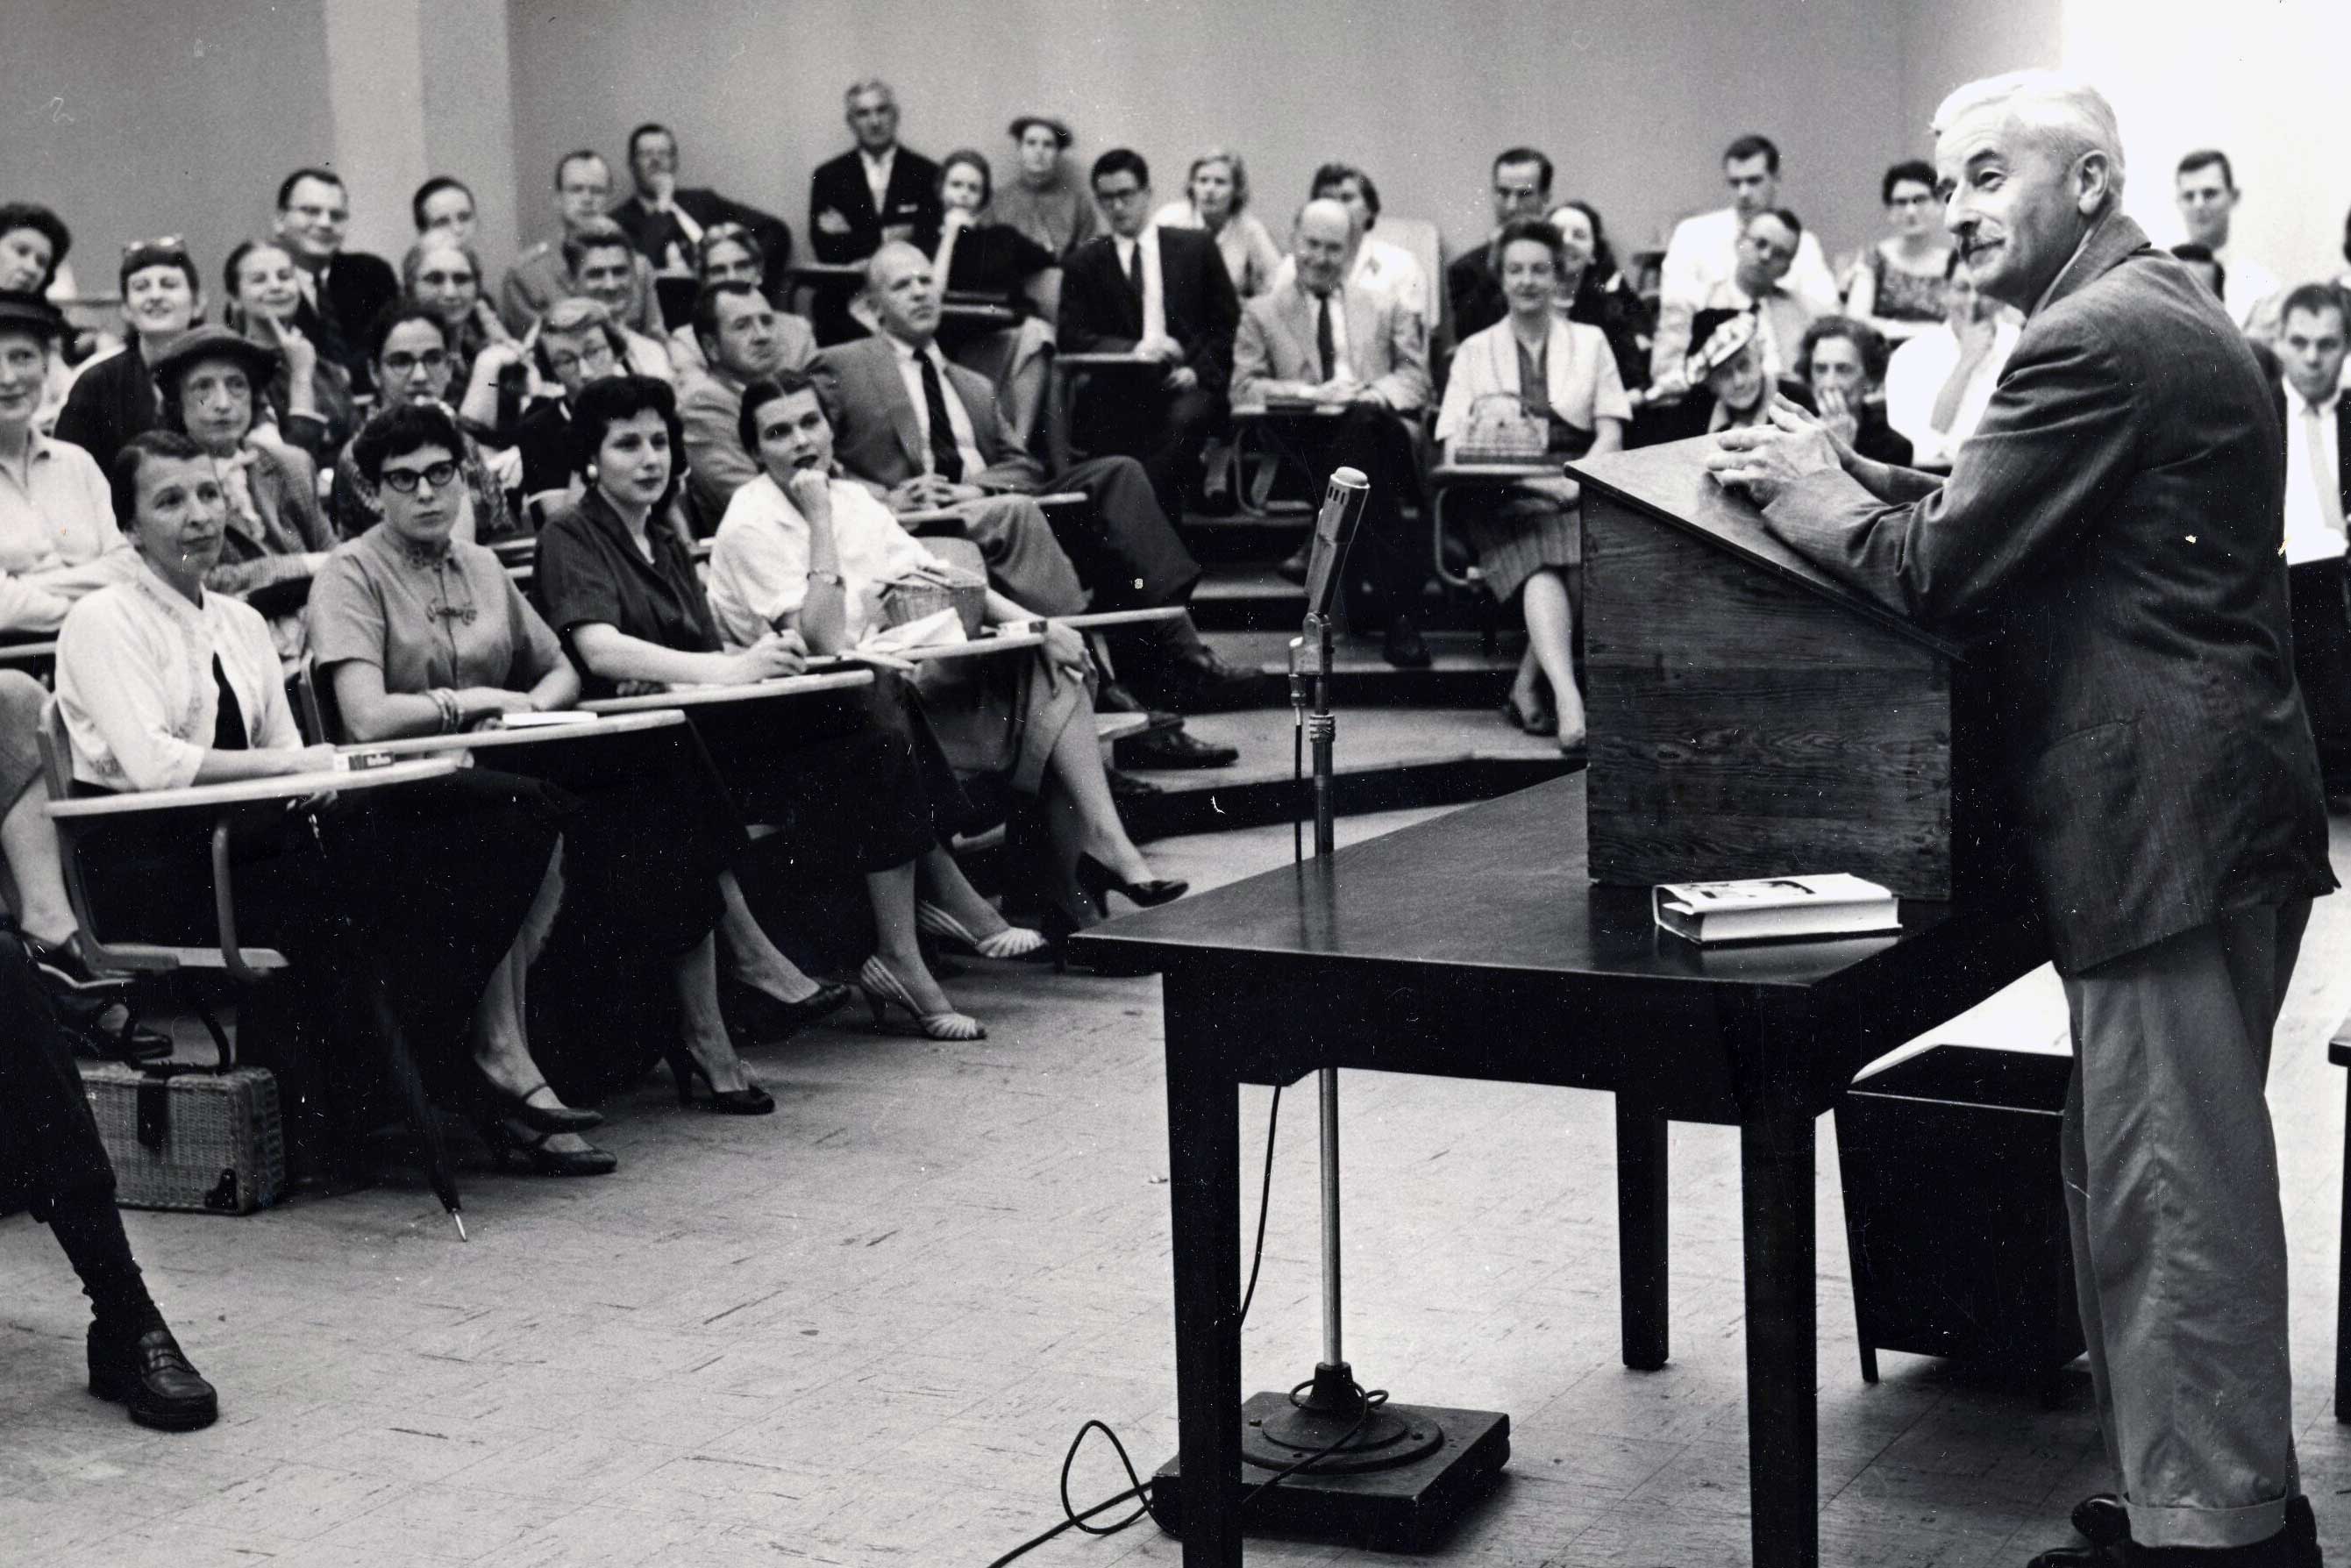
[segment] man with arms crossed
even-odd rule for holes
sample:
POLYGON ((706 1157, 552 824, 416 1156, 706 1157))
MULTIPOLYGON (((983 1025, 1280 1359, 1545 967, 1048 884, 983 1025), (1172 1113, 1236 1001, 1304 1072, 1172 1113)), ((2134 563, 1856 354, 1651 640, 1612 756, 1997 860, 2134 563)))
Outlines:
POLYGON ((2274 1023, 2313 899, 2334 887, 2316 760, 2292 668, 2281 522, 2283 445, 2263 370, 2210 293, 2120 212, 2125 161, 2111 107, 2094 89, 2031 71, 1968 85, 1936 114, 1938 175, 1962 267, 1986 296, 2027 312, 2027 322, 1982 423, 1944 481, 1863 461, 1784 404, 1768 424, 1722 434, 1708 465, 1758 500, 1772 530, 1822 568, 1925 624, 1968 640, 2005 707, 1999 725, 2014 812, 2069 1005, 2075 1057, 2062 1149, 2078 1294, 2103 1432, 2123 1505, 2085 1511, 2103 1543, 2043 1553, 2039 1564, 2305 1566, 2321 1561, 2293 1455, 2285 1248, 2273 1136, 2263 1094, 2274 1023))

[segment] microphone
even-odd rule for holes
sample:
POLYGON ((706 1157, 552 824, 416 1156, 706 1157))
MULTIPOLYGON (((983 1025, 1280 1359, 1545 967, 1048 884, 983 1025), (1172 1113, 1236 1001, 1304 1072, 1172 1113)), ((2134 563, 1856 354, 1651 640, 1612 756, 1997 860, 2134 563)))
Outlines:
POLYGON ((1364 473, 1344 465, 1332 471, 1314 528, 1306 587, 1307 612, 1310 618, 1327 617, 1335 594, 1340 569, 1364 509, 1368 495, 1368 482, 1364 473))

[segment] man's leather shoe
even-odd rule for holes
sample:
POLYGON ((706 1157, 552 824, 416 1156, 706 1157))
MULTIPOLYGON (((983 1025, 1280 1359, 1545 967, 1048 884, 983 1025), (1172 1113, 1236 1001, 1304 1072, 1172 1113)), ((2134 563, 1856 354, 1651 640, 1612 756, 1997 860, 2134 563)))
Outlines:
POLYGON ((1384 638, 1382 657, 1392 666, 1408 669, 1426 669, 1432 664, 1432 654, 1410 616, 1397 615, 1391 620, 1384 638))
POLYGON ((1295 584, 1303 585, 1308 580, 1311 564, 1311 545, 1301 547, 1294 553, 1278 564, 1275 570, 1279 576, 1295 584))
POLYGON ((125 1404, 133 1423, 168 1432, 194 1430, 214 1424, 218 1415, 216 1392, 190 1364, 168 1328, 158 1325, 131 1337, 105 1333, 93 1322, 87 1341, 89 1392, 101 1398, 125 1404))
POLYGON ((1221 712, 1268 705, 1271 700, 1271 684, 1262 672, 1231 666, 1204 646, 1196 656, 1173 665, 1167 675, 1167 689, 1161 694, 1173 706, 1186 713, 1221 712))
POLYGON ((1113 748, 1119 768, 1149 769, 1223 768, 1237 762, 1239 752, 1234 747, 1205 742, 1194 737, 1179 726, 1120 739, 1113 748))
POLYGON ((1115 800, 1123 800, 1155 796, 1165 793, 1161 787, 1152 782, 1136 778, 1115 768, 1105 769, 1107 783, 1115 800))

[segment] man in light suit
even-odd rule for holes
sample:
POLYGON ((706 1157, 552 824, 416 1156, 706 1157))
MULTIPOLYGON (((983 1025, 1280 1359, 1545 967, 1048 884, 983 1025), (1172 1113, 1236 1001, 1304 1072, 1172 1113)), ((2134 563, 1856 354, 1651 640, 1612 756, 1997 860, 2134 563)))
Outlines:
MULTIPOLYGON (((946 361, 935 344, 942 294, 927 257, 909 245, 886 245, 869 263, 865 298, 879 329, 873 336, 823 350, 813 371, 833 416, 836 454, 845 468, 899 512, 953 506, 999 573, 1008 510, 1035 512, 1034 495, 1070 490, 1087 496, 1085 515, 1064 522, 1057 534, 1097 611, 1185 604, 1202 574, 1161 511, 1139 464, 1121 455, 1089 460, 1051 476, 1012 439, 986 378, 946 361)), ((1202 644, 1187 616, 1164 624, 1147 640, 1123 639, 1122 669, 1131 683, 1160 707, 1202 712, 1239 704, 1259 685, 1254 676, 1225 665, 1202 644)), ((1046 598, 1008 584, 1012 596, 1041 608, 1046 598)))
POLYGON ((805 371, 816 355, 816 342, 809 321, 777 310, 755 285, 741 280, 708 285, 697 296, 693 312, 695 333, 705 358, 706 372, 688 377, 679 399, 686 457, 690 462, 689 492, 697 533, 705 537, 715 530, 736 490, 761 473, 757 460, 744 449, 738 429, 743 388, 784 368, 805 371))
MULTIPOLYGON (((1395 297, 1365 288, 1345 276, 1361 226, 1348 205, 1320 197, 1304 207, 1292 239, 1293 279, 1247 304, 1237 340, 1231 396, 1235 407, 1274 405, 1266 417, 1286 421, 1288 437, 1310 450, 1319 487, 1339 465, 1356 467, 1371 481, 1364 512, 1348 558, 1347 582, 1358 632, 1384 621, 1384 657, 1402 667, 1425 667, 1431 659, 1409 612, 1426 574, 1426 553, 1408 534, 1401 503, 1417 488, 1412 430, 1405 421, 1426 405, 1430 389, 1424 329, 1419 318, 1395 297), (1284 413, 1281 402, 1341 407, 1336 417, 1308 412, 1284 413)), ((1294 580, 1304 581, 1309 553, 1303 548, 1280 569, 1294 580)))
POLYGON ((1965 640, 2004 706, 1994 731, 2037 897, 2070 1007, 2075 1060, 2062 1145, 2078 1299, 2119 1510, 2106 1502, 2102 1543, 2043 1554, 2040 1563, 2308 1566, 2320 1561, 2310 1505, 2297 1495, 2287 1333, 2287 1261, 2273 1135, 2263 1095, 2274 1024, 2313 898, 2334 887, 2316 759, 2293 672, 2281 526, 2283 442, 2263 371, 2217 301, 2119 210, 2125 166, 2112 110, 2095 89, 2042 71, 1961 87, 1937 112, 1937 167, 1960 263, 1984 294, 2028 316, 1985 418, 1945 481, 1860 460, 1815 422, 1782 407, 1768 423, 1721 434, 1708 465, 1757 499, 1772 531, 1832 574, 1924 623, 1965 640))
POLYGON ((1208 434, 1223 416, 1239 312, 1238 299, 1215 241, 1204 232, 1154 225, 1148 165, 1137 152, 1119 147, 1097 158, 1091 174, 1092 192, 1110 232, 1072 250, 1065 266, 1059 314, 1059 347, 1066 353, 1134 353, 1162 367, 1096 374, 1085 384, 1072 413, 1074 434, 1089 451, 1133 455, 1142 462, 1166 516, 1179 518, 1208 434))

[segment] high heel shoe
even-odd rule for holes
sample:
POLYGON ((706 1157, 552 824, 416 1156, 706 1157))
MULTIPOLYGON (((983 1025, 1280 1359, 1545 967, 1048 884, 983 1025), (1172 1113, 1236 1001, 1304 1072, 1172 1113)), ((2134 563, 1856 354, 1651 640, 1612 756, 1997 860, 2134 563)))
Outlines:
POLYGON ((738 1090, 718 1091, 705 1068, 682 1047, 669 1054, 668 1062, 681 1108, 697 1103, 693 1086, 697 1079, 710 1090, 710 1100, 702 1107, 712 1113, 737 1115, 766 1115, 775 1111, 775 1100, 755 1082, 738 1090))
POLYGON ((1559 730, 1558 716, 1539 700, 1531 707, 1520 707, 1517 695, 1507 697, 1501 706, 1502 716, 1516 728, 1530 736, 1543 737, 1556 737, 1559 730))
POLYGON ((722 988, 722 1009, 731 1026, 754 1043, 777 1044, 845 1007, 856 994, 850 987, 833 982, 820 982, 816 990, 797 1001, 785 1001, 745 981, 729 979, 722 988))
POLYGON ((915 915, 917 929, 927 936, 957 944, 976 956, 992 959, 1017 959, 1042 950, 1048 944, 1045 935, 1036 930, 1008 925, 985 936, 976 936, 945 907, 927 901, 917 901, 915 915))
POLYGON ((529 1097, 542 1090, 551 1090, 544 1079, 517 1095, 492 1082, 486 1085, 497 1116, 509 1118, 540 1134, 579 1133, 602 1124, 604 1118, 597 1111, 561 1105, 545 1107, 530 1104, 529 1097))
POLYGON ((1100 904, 1110 891, 1119 892, 1139 906, 1151 907, 1171 902, 1188 893, 1188 882, 1165 878, 1137 883, 1122 882, 1102 862, 1088 853, 1080 853, 1075 869, 1080 886, 1100 904))
POLYGON ((859 971, 858 985, 863 991, 877 1029, 884 1022, 888 1005, 894 1004, 906 1009, 926 1038, 941 1040, 966 1041, 986 1039, 986 1029, 975 1019, 948 1009, 926 1014, 920 1010, 906 988, 878 955, 869 956, 859 971))
POLYGON ((611 1152, 591 1146, 581 1150, 552 1150, 546 1146, 553 1133, 519 1128, 506 1116, 489 1118, 482 1125, 483 1135, 500 1171, 507 1171, 515 1161, 525 1170, 549 1176, 591 1176, 610 1174, 617 1168, 617 1158, 611 1152))

